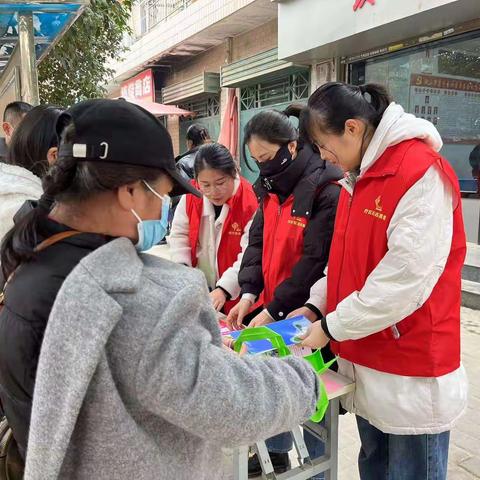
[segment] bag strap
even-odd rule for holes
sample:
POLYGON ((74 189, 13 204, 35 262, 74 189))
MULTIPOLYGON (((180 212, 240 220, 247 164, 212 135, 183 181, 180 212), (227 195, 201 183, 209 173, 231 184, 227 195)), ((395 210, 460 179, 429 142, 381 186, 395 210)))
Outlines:
POLYGON ((34 250, 35 253, 42 251, 51 246, 64 240, 83 233, 75 230, 68 230, 70 231, 61 232, 53 235, 42 242, 35 247, 34 250))
MULTIPOLYGON (((37 253, 46 249, 47 248, 68 238, 81 234, 82 232, 74 230, 70 230, 68 231, 62 232, 55 234, 43 241, 34 248, 34 252, 37 253)), ((2 291, 0 291, 0 306, 4 304, 5 298, 5 292, 7 287, 9 283, 12 279, 14 275, 15 271, 11 273, 11 274, 4 284, 2 291)))

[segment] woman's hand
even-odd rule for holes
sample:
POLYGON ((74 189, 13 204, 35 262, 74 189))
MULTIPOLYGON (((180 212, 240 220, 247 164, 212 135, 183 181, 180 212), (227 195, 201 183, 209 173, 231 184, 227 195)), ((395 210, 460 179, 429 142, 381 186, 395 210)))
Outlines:
POLYGON ((244 317, 248 314, 253 304, 250 300, 245 299, 241 299, 230 311, 227 317, 226 322, 230 330, 239 330, 242 328, 243 322, 244 317))
POLYGON ((250 323, 248 327, 250 328, 255 327, 263 326, 272 323, 274 321, 267 312, 268 311, 264 310, 258 314, 250 323))
MULTIPOLYGON (((227 336, 223 336, 222 338, 223 348, 229 351, 234 352, 235 342, 231 337, 227 336)), ((245 355, 248 351, 247 349, 247 345, 244 343, 241 348, 239 353, 237 353, 241 356, 245 355)))
POLYGON ((308 347, 316 349, 320 349, 326 346, 330 340, 322 328, 320 320, 311 325, 307 332, 302 338, 301 346, 308 347))
POLYGON ((287 316, 288 319, 297 316, 303 316, 307 318, 312 323, 318 320, 318 318, 316 314, 311 310, 307 307, 304 306, 293 311, 287 316))
POLYGON ((218 313, 223 307, 227 300, 227 297, 224 291, 220 288, 216 288, 209 294, 212 301, 213 306, 218 313))

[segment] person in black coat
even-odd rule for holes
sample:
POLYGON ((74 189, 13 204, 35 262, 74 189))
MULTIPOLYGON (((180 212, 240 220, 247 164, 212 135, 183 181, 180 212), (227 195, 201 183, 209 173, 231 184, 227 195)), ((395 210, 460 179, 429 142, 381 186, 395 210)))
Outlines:
MULTIPOLYGON (((249 326, 262 326, 277 320, 285 319, 289 313, 304 305, 308 299, 311 286, 321 278, 327 265, 340 189, 337 181, 342 178, 341 170, 323 161, 304 135, 300 135, 286 114, 272 110, 258 113, 247 124, 245 130, 245 141, 260 170, 260 176, 254 186, 260 205, 250 230, 248 247, 244 255, 239 275, 239 283, 241 287, 241 300, 229 313, 227 321, 231 329, 238 329, 253 316, 249 326)), ((289 468, 288 452, 292 442, 290 434, 283 434, 270 439, 267 443, 276 472, 281 473, 289 468)), ((315 458, 324 453, 323 444, 306 432, 306 441, 311 457, 315 458)), ((258 459, 252 456, 249 466, 249 474, 253 476, 261 471, 258 459)))
POLYGON ((186 135, 187 152, 176 157, 175 161, 178 169, 182 175, 187 179, 193 180, 195 178, 194 165, 196 155, 198 150, 203 144, 211 142, 210 135, 207 129, 203 126, 199 124, 193 124, 188 129, 186 135))

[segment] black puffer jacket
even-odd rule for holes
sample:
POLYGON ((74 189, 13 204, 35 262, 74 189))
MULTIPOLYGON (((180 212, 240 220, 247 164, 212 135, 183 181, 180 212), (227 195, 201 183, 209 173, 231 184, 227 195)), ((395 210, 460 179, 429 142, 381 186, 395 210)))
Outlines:
MULTIPOLYGON (((0 397, 4 412, 23 457, 26 451, 36 372, 41 346, 49 315, 56 297, 65 279, 82 258, 107 242, 104 236, 93 234, 80 234, 57 243, 38 253, 33 261, 20 266, 6 287, 5 304, 0 314, 0 397)), ((40 241, 69 228, 47 219, 41 222, 41 232, 40 241)))
POLYGON ((177 168, 182 175, 187 179, 193 180, 195 176, 194 166, 196 155, 200 147, 196 147, 175 158, 177 168))
MULTIPOLYGON (((275 178, 259 179, 254 186, 259 198, 260 205, 250 230, 249 245, 244 255, 239 276, 239 281, 243 294, 247 293, 259 296, 264 287, 263 278, 263 252, 264 222, 263 201, 266 195, 275 193, 279 198, 281 204, 293 193, 294 198, 293 208, 296 217, 309 218, 304 233, 303 255, 293 269, 290 276, 276 287, 273 300, 265 306, 272 317, 277 320, 284 318, 290 312, 304 305, 308 299, 311 286, 324 276, 324 271, 327 264, 334 227, 335 215, 341 187, 335 182, 343 177, 340 170, 324 161, 312 149, 309 144, 301 146, 297 156, 290 166, 275 178)), ((277 260, 290 252, 274 251, 277 260)))

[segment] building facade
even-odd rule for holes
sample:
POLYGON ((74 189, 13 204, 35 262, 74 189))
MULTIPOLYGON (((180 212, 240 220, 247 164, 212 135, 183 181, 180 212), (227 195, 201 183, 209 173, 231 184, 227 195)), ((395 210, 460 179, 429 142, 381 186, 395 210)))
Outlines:
MULTIPOLYGON (((237 90, 241 145, 245 123, 259 110, 269 108, 281 109, 293 102, 305 102, 311 91, 327 81, 340 80, 357 84, 375 82, 387 85, 395 101, 403 105, 406 110, 435 124, 444 139, 443 155, 452 163, 460 179, 462 189, 468 239, 475 242, 479 240, 480 202, 477 192, 480 167, 480 105, 480 11, 478 0, 276 0, 144 0, 135 6, 132 18, 133 36, 125 60, 115 66, 118 96, 122 83, 148 69, 152 71, 156 101, 176 105, 194 112, 195 118, 167 117, 165 121, 172 136, 177 154, 186 149, 184 138, 188 126, 195 122, 205 124, 215 141, 218 135, 230 87, 237 90)), ((242 159, 242 173, 253 181, 257 174, 254 166, 250 170, 242 159)))
POLYGON ((463 202, 468 241, 479 243, 480 201, 477 194, 480 157, 480 8, 478 0, 414 0, 404 1, 378 0, 291 0, 283 2, 278 0, 279 44, 279 59, 295 62, 310 62, 318 73, 317 84, 336 79, 356 84, 376 82, 387 86, 394 100, 408 111, 433 123, 441 133, 444 143, 442 153, 452 164, 459 178, 464 197, 463 202))

